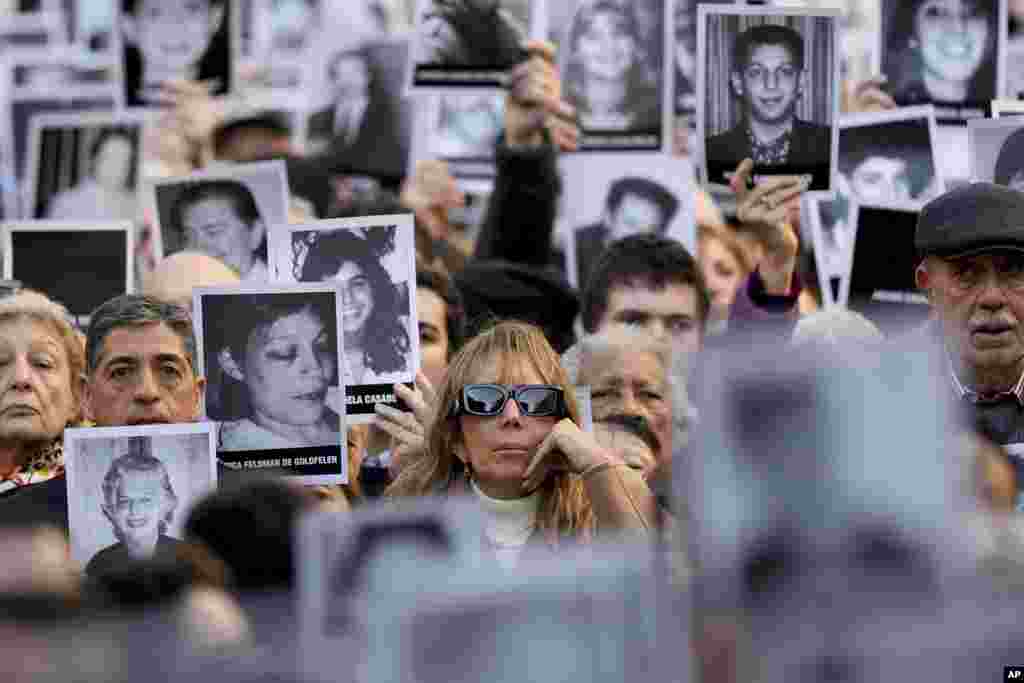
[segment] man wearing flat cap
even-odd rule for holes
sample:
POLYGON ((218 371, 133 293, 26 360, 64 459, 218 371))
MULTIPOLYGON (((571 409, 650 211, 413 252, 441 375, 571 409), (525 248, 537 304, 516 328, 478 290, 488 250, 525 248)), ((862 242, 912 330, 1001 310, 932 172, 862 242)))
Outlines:
POLYGON ((1024 444, 1024 193, 990 183, 976 183, 946 193, 925 206, 920 215, 915 235, 916 248, 923 259, 915 272, 917 286, 928 294, 939 335, 944 342, 953 393, 968 405, 978 429, 1014 453, 1013 444, 1024 444))

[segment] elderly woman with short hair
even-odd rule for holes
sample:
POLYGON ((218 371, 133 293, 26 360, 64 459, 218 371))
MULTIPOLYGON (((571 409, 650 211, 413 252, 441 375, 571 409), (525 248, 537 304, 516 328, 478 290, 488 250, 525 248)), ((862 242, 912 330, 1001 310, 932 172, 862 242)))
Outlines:
POLYGON ((477 336, 452 358, 446 378, 438 393, 437 411, 427 429, 424 455, 404 468, 387 493, 393 497, 465 493, 477 497, 485 520, 485 542, 504 566, 514 566, 527 544, 553 547, 600 538, 645 535, 656 525, 656 504, 642 477, 596 442, 592 435, 581 430, 573 389, 555 353, 539 329, 526 323, 504 322, 477 336))
POLYGON ((62 438, 65 427, 78 425, 81 418, 80 404, 85 363, 82 339, 73 326, 68 310, 39 292, 23 290, 0 300, 0 497, 12 497, 43 482, 61 477, 64 471, 62 438))

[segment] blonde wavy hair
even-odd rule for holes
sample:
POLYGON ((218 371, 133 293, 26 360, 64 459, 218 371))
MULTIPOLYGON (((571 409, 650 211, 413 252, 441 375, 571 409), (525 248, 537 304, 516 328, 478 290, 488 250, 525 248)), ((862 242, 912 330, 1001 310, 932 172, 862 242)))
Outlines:
MULTIPOLYGON (((427 429, 424 455, 406 467, 387 490, 386 495, 393 497, 423 496, 448 491, 453 482, 458 461, 454 448, 462 438, 459 418, 450 416, 449 409, 465 385, 476 382, 511 384, 522 382, 516 370, 524 363, 531 365, 544 383, 563 387, 571 419, 579 425, 580 421, 573 388, 556 354, 538 327, 518 322, 501 322, 473 338, 451 359, 445 380, 438 392, 437 409, 427 429), (497 376, 483 376, 496 359, 498 363, 497 376)), ((540 486, 540 503, 537 524, 549 544, 557 546, 561 537, 567 536, 589 542, 594 532, 594 515, 582 481, 570 473, 558 472, 550 475, 540 486)))
POLYGON ((81 421, 81 402, 85 368, 85 347, 83 335, 75 328, 71 314, 65 307, 40 292, 29 289, 23 289, 0 299, 0 322, 7 322, 28 319, 39 321, 50 328, 65 350, 69 367, 69 382, 74 404, 74 411, 71 422, 75 425, 81 421))

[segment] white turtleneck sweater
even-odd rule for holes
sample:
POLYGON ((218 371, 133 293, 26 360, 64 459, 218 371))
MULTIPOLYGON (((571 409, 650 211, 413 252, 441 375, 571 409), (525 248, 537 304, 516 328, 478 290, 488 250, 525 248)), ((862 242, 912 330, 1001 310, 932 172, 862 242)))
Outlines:
POLYGON ((521 551, 536 528, 536 520, 540 499, 539 491, 526 497, 512 500, 500 500, 489 497, 480 490, 475 481, 472 481, 472 489, 479 500, 484 517, 484 526, 485 540, 493 547, 499 564, 506 569, 514 568, 517 564, 521 551))

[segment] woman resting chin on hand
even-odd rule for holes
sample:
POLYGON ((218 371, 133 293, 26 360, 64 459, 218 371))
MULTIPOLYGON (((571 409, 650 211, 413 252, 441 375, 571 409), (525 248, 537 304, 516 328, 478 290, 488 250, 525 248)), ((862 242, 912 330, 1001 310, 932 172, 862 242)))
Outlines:
POLYGON ((437 402, 438 409, 427 429, 424 455, 404 469, 387 493, 392 496, 465 493, 477 497, 486 520, 485 542, 505 565, 515 565, 524 547, 535 544, 558 548, 562 543, 612 537, 622 532, 645 534, 654 527, 655 502, 641 475, 599 445, 592 435, 579 429, 574 393, 557 355, 538 328, 523 323, 503 322, 474 338, 452 359, 437 402))

